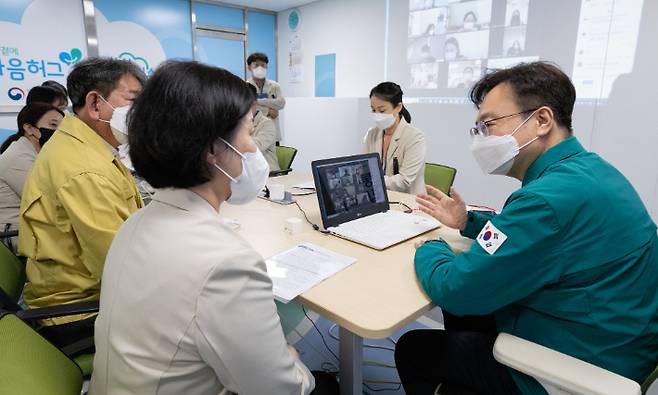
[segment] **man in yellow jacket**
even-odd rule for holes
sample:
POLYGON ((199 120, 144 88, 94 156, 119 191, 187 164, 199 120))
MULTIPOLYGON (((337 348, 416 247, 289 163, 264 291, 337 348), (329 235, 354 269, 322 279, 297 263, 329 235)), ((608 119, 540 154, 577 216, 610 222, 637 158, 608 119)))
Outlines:
MULTIPOLYGON (((78 63, 68 76, 67 85, 74 113, 67 116, 39 155, 25 183, 20 212, 19 239, 19 252, 27 258, 27 283, 24 290, 24 301, 32 308, 99 300, 101 276, 106 255, 115 234, 130 214, 142 207, 143 203, 131 175, 118 158, 120 115, 141 91, 146 78, 143 72, 131 62, 107 58, 91 58, 78 63)), ((77 315, 46 320, 42 334, 55 344, 61 347, 93 334, 95 316, 77 315)))

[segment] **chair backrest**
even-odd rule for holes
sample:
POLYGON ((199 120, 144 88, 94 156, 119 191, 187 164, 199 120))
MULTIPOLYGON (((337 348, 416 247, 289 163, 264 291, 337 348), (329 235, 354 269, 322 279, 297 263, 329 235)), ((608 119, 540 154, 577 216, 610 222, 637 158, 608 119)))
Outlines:
POLYGON ((431 185, 445 193, 448 194, 456 173, 456 169, 443 165, 432 163, 425 163, 425 184, 431 185))
POLYGON ((79 367, 58 349, 14 315, 0 311, 0 394, 47 395, 79 395, 82 387, 83 377, 79 367))
POLYGON ((641 386, 642 394, 651 395, 658 395, 658 365, 647 379, 643 382, 641 386))
POLYGON ((18 300, 22 292, 25 282, 26 277, 25 272, 25 265, 2 243, 0 243, 0 308, 7 310, 16 310, 18 300))
POLYGON ((276 153, 279 166, 282 170, 286 170, 290 169, 297 152, 296 148, 284 146, 276 146, 276 153))

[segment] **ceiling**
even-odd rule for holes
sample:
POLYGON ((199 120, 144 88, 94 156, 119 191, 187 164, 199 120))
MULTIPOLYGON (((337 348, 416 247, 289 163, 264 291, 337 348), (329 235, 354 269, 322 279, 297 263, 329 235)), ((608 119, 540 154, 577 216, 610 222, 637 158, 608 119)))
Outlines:
POLYGON ((246 7, 255 8, 277 12, 304 5, 317 1, 318 0, 222 0, 221 3, 229 4, 246 7))

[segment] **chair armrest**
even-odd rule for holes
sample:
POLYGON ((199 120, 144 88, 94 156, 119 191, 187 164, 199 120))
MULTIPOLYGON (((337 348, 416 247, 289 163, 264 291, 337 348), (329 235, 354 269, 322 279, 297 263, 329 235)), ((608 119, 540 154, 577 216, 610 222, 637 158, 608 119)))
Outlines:
POLYGON ((31 309, 18 311, 16 314, 20 319, 27 322, 31 322, 43 319, 73 315, 82 314, 97 313, 99 309, 99 301, 92 301, 88 302, 84 302, 31 309))
POLYGON ((70 358, 80 355, 82 352, 86 352, 88 350, 93 349, 94 345, 94 336, 83 338, 76 341, 61 348, 61 351, 70 358))
POLYGON ((493 351, 495 359, 505 365, 533 377, 541 383, 550 385, 567 391, 572 394, 591 395, 641 395, 640 385, 629 379, 578 359, 540 345, 506 333, 502 333, 497 337, 493 351))
POLYGON ((278 170, 274 171, 270 171, 269 176, 270 177, 274 177, 279 176, 286 175, 292 171, 292 167, 288 169, 278 170))
POLYGON ((19 233, 18 230, 11 230, 9 231, 4 232, 0 232, 0 238, 5 238, 14 237, 18 236, 19 233))

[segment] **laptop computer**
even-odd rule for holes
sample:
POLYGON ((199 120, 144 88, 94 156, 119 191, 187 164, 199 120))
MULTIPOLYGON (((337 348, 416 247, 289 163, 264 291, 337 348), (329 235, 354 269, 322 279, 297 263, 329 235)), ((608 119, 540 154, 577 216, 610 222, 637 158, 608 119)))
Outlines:
POLYGON ((366 154, 313 161, 311 165, 324 229, 334 235, 379 250, 384 249, 432 230, 440 226, 439 222, 432 218, 390 210, 379 153, 366 154))

